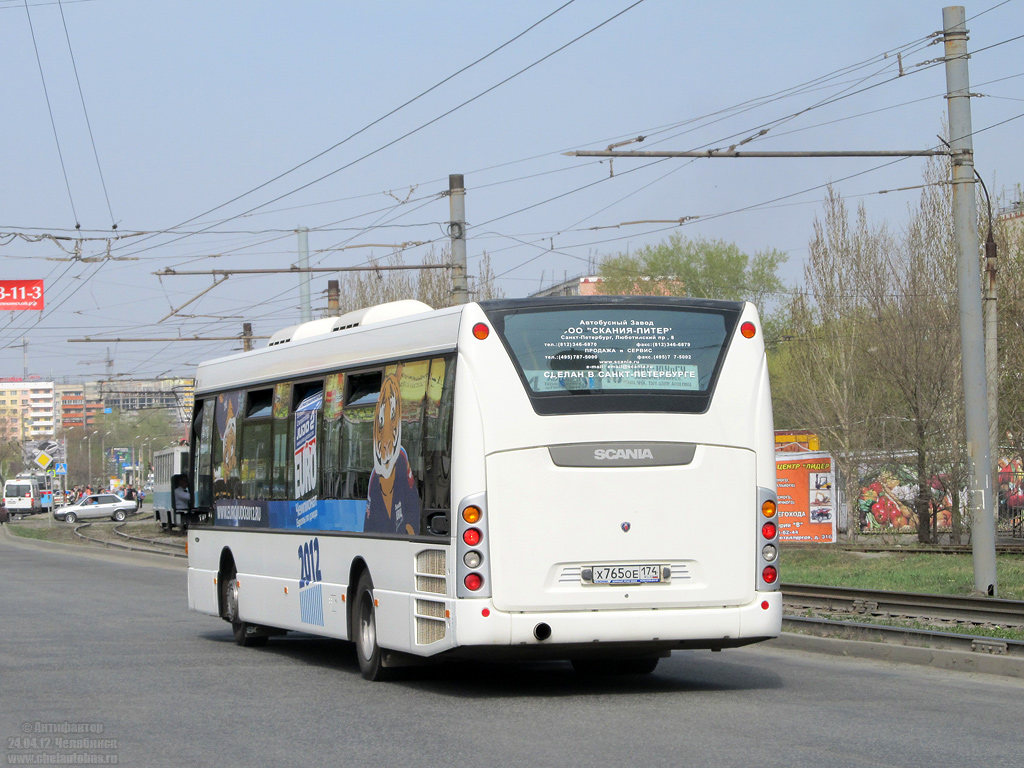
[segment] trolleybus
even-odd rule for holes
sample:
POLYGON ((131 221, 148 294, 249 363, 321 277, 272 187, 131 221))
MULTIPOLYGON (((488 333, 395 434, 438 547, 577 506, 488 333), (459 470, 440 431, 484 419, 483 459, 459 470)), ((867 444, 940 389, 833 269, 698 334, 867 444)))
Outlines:
POLYGON ((154 516, 161 528, 168 530, 176 527, 183 528, 188 509, 175 509, 173 491, 180 478, 188 476, 188 464, 189 450, 187 446, 176 446, 155 452, 153 456, 153 504, 154 516))
POLYGON ((283 329, 264 347, 199 365, 191 435, 188 595, 190 609, 228 620, 239 645, 263 645, 270 636, 296 630, 355 642, 362 676, 378 680, 397 666, 433 658, 566 658, 580 671, 648 672, 675 649, 728 649, 775 637, 781 631, 774 444, 769 383, 759 315, 750 303, 657 297, 577 297, 486 301, 437 310, 413 301, 397 302, 283 329))

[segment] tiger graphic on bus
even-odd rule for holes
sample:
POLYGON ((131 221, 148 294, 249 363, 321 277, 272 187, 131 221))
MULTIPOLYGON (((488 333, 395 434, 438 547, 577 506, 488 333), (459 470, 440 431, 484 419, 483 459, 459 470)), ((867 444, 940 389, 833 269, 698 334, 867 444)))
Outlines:
POLYGON ((401 443, 401 397, 400 368, 384 376, 373 416, 373 458, 374 470, 370 478, 364 531, 413 535, 418 533, 420 513, 420 499, 407 454, 401 443))

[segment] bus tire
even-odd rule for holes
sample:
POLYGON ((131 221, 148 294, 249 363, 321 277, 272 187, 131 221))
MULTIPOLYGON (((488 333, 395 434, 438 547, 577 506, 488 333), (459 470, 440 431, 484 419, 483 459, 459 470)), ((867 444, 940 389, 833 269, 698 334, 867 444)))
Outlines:
POLYGON ((249 624, 238 619, 238 586, 237 573, 232 565, 227 578, 221 580, 223 616, 222 617, 231 624, 235 642, 241 647, 261 647, 267 644, 268 636, 264 634, 254 634, 254 627, 249 624))
POLYGON ((363 571, 358 580, 355 594, 353 620, 353 634, 360 671, 363 678, 370 681, 378 681, 386 678, 387 670, 383 667, 381 650, 377 642, 374 601, 373 596, 373 583, 368 571, 363 571))

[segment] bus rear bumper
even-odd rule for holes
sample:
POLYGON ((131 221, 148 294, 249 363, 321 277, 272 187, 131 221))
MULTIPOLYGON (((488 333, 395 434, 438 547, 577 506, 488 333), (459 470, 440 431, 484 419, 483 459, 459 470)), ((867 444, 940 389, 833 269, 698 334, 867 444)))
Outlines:
POLYGON ((775 637, 781 633, 782 613, 782 592, 755 592, 752 602, 739 606, 586 611, 574 612, 535 612, 509 613, 496 610, 490 600, 464 600, 459 602, 456 636, 457 646, 536 646, 588 646, 606 643, 647 645, 668 648, 711 648, 732 647, 775 637))

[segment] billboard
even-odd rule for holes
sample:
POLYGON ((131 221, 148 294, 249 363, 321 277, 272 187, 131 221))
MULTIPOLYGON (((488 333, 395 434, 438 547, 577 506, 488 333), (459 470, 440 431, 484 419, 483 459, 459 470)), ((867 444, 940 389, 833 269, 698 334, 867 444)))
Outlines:
POLYGON ((0 310, 44 310, 44 282, 41 278, 37 280, 0 280, 0 310))
POLYGON ((831 543, 836 542, 836 524, 838 509, 832 456, 826 453, 796 455, 777 454, 777 477, 779 536, 781 541, 795 541, 831 543))

